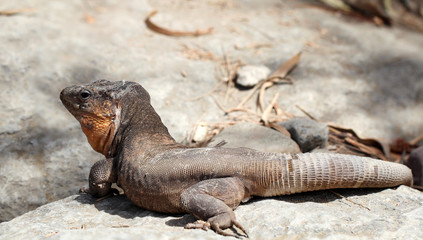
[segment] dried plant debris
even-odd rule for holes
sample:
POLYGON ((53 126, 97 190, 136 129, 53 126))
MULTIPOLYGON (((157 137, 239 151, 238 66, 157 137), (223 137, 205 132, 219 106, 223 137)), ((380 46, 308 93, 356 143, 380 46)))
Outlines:
MULTIPOLYGON (((333 124, 328 124, 329 130, 329 150, 334 152, 348 154, 366 156, 401 163, 403 163, 413 149, 417 148, 420 141, 423 140, 423 134, 408 142, 400 137, 390 144, 380 140, 372 138, 362 138, 352 129, 343 127, 333 124)), ((319 121, 301 107, 297 106, 305 115, 314 120, 319 121)))
POLYGON ((292 81, 286 77, 295 67, 298 64, 301 57, 301 51, 292 58, 286 62, 285 62, 274 72, 266 79, 259 82, 250 92, 245 98, 241 100, 239 104, 236 107, 229 110, 225 111, 225 113, 229 113, 243 109, 245 104, 250 100, 252 96, 256 93, 259 88, 260 92, 258 96, 258 104, 262 113, 264 110, 263 102, 265 91, 266 89, 278 83, 285 83, 292 84, 292 81))
POLYGON ((161 27, 151 21, 152 17, 157 14, 157 10, 150 12, 146 18, 145 21, 146 26, 152 31, 161 34, 168 36, 179 37, 194 36, 194 37, 203 35, 207 35, 213 33, 215 28, 211 27, 207 29, 201 29, 193 31, 184 31, 172 30, 161 27))
POLYGON ((319 0, 326 5, 334 9, 336 9, 348 14, 353 14, 372 21, 377 25, 384 25, 388 26, 395 25, 399 25, 404 26, 423 32, 423 2, 420 0, 407 0, 405 1, 393 0, 319 0))
POLYGON ((218 59, 212 52, 208 50, 203 47, 199 46, 189 46, 185 44, 183 44, 182 47, 182 53, 187 59, 196 60, 216 60, 218 59))
POLYGON ((358 155, 367 156, 379 159, 388 160, 390 159, 390 154, 388 145, 381 142, 375 139, 368 138, 366 139, 361 138, 351 129, 333 125, 329 125, 329 143, 333 147, 329 150, 339 153, 358 155))
MULTIPOLYGON (((283 122, 295 116, 283 110, 278 104, 279 93, 275 94, 269 103, 265 105, 264 97, 268 88, 280 83, 286 83, 293 84, 292 80, 288 78, 290 73, 298 64, 301 58, 301 51, 287 61, 280 65, 280 67, 265 79, 261 81, 242 98, 239 97, 239 91, 235 87, 236 72, 242 65, 241 61, 231 59, 230 55, 225 53, 216 70, 218 82, 212 90, 192 100, 197 100, 208 95, 214 100, 216 104, 225 114, 225 121, 216 123, 204 122, 199 122, 191 133, 186 138, 185 143, 193 147, 206 146, 210 143, 211 139, 227 127, 242 122, 250 122, 271 128, 285 135, 290 136, 290 133, 282 126, 278 123, 283 122), (229 109, 220 102, 225 99, 224 104, 229 97, 234 101, 241 99, 235 107, 229 109), (249 100, 257 93, 257 99, 254 103, 249 100), (255 106, 255 110, 251 106, 252 102, 255 106), (226 90, 221 88, 226 86, 226 90)), ((416 144, 423 140, 423 134, 409 142, 402 139, 396 140, 391 144, 372 138, 362 138, 352 129, 339 126, 332 124, 328 124, 329 132, 328 146, 327 149, 332 152, 365 156, 391 161, 402 162, 408 153, 418 145, 416 144)), ((302 112, 312 120, 319 121, 299 106, 297 106, 302 112)))
POLYGON ((246 45, 242 45, 234 44, 234 48, 237 50, 243 50, 252 49, 269 48, 273 46, 269 43, 253 43, 246 45))
POLYGON ((5 10, 0 10, 0 16, 13 16, 19 14, 33 12, 36 10, 33 8, 23 8, 21 9, 5 10))
MULTIPOLYGON (((247 97, 243 99, 236 107, 229 110, 221 104, 217 97, 212 95, 223 84, 217 84, 213 90, 205 95, 211 95, 217 106, 226 114, 226 121, 224 124, 220 123, 203 123, 197 124, 193 132, 186 138, 185 142, 192 146, 202 146, 207 145, 212 138, 226 127, 241 122, 251 122, 268 127, 280 132, 285 135, 289 136, 289 132, 281 126, 274 124, 277 122, 281 122, 293 117, 293 115, 286 112, 281 109, 277 102, 279 95, 277 92, 268 105, 264 108, 264 98, 265 90, 277 83, 284 82, 292 83, 286 79, 288 74, 298 63, 300 59, 301 53, 299 53, 283 64, 272 74, 265 79, 261 81, 251 90, 247 97), (250 109, 244 106, 259 89, 262 89, 259 96, 262 97, 261 102, 263 109, 261 113, 250 109), (260 88, 266 83, 265 88, 260 88)), ((236 77, 236 72, 242 65, 241 60, 232 60, 229 54, 225 53, 222 61, 217 69, 219 82, 226 85, 226 89, 224 99, 227 100, 230 92, 235 89, 235 85, 234 81, 236 77)), ((200 98, 206 96, 202 95, 200 98)))

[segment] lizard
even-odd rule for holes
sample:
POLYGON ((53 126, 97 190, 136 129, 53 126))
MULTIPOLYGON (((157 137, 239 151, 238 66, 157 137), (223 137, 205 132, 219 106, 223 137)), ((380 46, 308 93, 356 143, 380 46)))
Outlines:
POLYGON ((221 146, 197 148, 191 148, 176 142, 151 104, 150 95, 139 83, 127 81, 98 80, 91 83, 67 87, 60 92, 60 99, 69 112, 78 120, 89 143, 94 150, 104 155, 105 159, 98 161, 92 166, 89 176, 89 188, 84 191, 96 197, 103 197, 113 193, 112 182, 122 188, 128 199, 137 206, 153 211, 172 214, 181 213, 189 213, 196 217, 197 221, 187 224, 186 228, 211 229, 221 235, 239 237, 248 237, 247 232, 237 220, 233 210, 242 202, 247 202, 252 196, 269 197, 318 190, 341 188, 383 188, 401 185, 412 185, 412 175, 409 168, 401 164, 364 157, 331 153, 306 153, 300 154, 278 153, 266 153, 247 148, 226 148, 221 146), (237 227, 243 233, 225 231, 231 227, 237 227))

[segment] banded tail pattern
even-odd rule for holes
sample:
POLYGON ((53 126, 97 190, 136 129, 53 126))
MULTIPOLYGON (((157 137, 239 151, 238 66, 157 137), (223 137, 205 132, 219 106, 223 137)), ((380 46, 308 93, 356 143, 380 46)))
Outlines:
POLYGON ((391 187, 401 185, 412 185, 412 177, 411 170, 404 165, 370 158, 348 155, 324 153, 315 153, 311 154, 286 154, 274 155, 273 159, 259 160, 252 165, 257 171, 248 171, 256 175, 246 177, 257 182, 253 195, 266 196, 273 196, 290 194, 309 191, 340 188, 368 188, 391 187))

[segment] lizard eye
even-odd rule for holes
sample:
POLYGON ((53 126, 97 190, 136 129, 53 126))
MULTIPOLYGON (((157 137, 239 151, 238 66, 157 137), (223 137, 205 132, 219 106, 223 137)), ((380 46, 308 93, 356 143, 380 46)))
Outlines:
POLYGON ((89 98, 90 98, 91 94, 91 92, 87 90, 83 90, 80 94, 81 99, 86 100, 89 98))

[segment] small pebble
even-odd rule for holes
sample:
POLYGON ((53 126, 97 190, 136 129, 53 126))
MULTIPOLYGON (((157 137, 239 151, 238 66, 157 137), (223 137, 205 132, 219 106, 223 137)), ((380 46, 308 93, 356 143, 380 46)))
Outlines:
POLYGON ((247 66, 240 67, 237 72, 237 76, 236 83, 241 86, 249 88, 254 86, 260 82, 262 80, 266 79, 270 73, 270 69, 265 66, 262 65, 258 66, 251 65, 247 65, 247 66))

